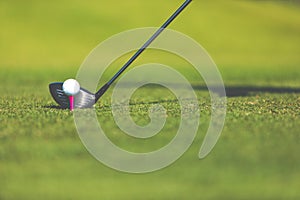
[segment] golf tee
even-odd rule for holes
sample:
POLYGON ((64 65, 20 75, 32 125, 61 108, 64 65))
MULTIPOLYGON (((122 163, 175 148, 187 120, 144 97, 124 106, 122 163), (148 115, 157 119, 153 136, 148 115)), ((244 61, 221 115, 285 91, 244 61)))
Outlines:
POLYGON ((70 110, 73 111, 74 109, 74 96, 69 96, 70 110))

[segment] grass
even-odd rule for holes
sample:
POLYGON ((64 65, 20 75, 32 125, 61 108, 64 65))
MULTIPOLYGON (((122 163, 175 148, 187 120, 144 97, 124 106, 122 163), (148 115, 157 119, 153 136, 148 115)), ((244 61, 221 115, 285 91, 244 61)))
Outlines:
MULTIPOLYGON (((188 64, 173 55, 155 51, 148 51, 132 66, 155 61, 169 64, 185 75, 194 86, 199 102, 201 113, 200 127, 196 138, 190 149, 174 164, 162 170, 152 173, 136 175, 117 172, 96 161, 87 151, 78 137, 71 112, 52 108, 55 104, 48 93, 48 83, 65 79, 76 75, 77 68, 88 53, 94 46, 111 35, 130 28, 145 26, 156 26, 177 6, 171 1, 142 1, 134 0, 129 3, 112 1, 103 4, 93 0, 88 4, 78 1, 53 1, 49 2, 37 1, 0 1, 0 19, 3 29, 0 33, 0 161, 0 199, 299 199, 300 174, 299 169, 300 140, 299 131, 300 120, 299 71, 300 60, 299 31, 299 4, 268 1, 237 1, 219 2, 194 1, 192 6, 171 27, 183 32, 194 38, 205 47, 217 63, 225 83, 228 96, 228 109, 225 126, 220 139, 211 154, 203 160, 199 160, 197 156, 207 127, 210 114, 210 102, 207 91, 203 90, 203 80, 188 64), (153 16, 153 9, 158 10, 153 16), (126 23, 119 19, 126 19, 126 23)), ((131 101, 131 115, 138 125, 149 123, 148 108, 158 100, 168 111, 168 119, 166 125, 160 134, 148 140, 138 140, 125 136, 116 126, 111 115, 110 101, 111 89, 97 105, 97 115, 110 139, 119 146, 135 152, 145 152, 158 149, 172 139, 177 129, 180 117, 180 111, 174 96, 162 88, 144 87, 136 92, 131 101)), ((126 59, 127 55, 114 62, 101 81, 107 80, 111 75, 126 59)))

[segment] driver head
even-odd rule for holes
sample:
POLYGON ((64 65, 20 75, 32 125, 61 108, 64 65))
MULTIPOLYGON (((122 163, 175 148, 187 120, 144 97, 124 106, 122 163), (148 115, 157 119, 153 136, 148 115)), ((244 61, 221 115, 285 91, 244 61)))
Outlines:
MULTIPOLYGON (((52 83, 49 85, 49 89, 51 94, 53 98, 61 107, 61 108, 66 109, 70 108, 70 105, 69 96, 67 96, 63 90, 62 85, 63 87, 63 82, 55 82, 57 83, 52 83)), ((80 88, 80 90, 74 97, 74 108, 92 108, 95 103, 95 95, 87 90, 80 88)))

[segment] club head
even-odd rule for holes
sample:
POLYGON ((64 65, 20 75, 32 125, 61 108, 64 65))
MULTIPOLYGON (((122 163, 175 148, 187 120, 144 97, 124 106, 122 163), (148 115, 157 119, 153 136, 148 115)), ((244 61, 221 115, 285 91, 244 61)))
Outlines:
MULTIPOLYGON (((69 98, 64 92, 62 88, 63 82, 55 82, 57 83, 53 83, 49 84, 49 89, 51 94, 53 98, 61 107, 61 108, 66 109, 70 108, 70 105, 69 98)), ((74 96, 74 108, 92 108, 95 103, 95 94, 92 93, 85 89, 81 88, 80 89, 79 93, 74 96)))

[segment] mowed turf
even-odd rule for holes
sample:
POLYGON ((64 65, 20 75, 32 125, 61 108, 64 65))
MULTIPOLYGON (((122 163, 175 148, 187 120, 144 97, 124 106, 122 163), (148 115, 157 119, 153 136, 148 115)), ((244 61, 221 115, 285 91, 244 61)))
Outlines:
MULTIPOLYGON (((300 45, 300 8, 298 4, 251 1, 220 1, 213 3, 195 1, 171 27, 187 34, 194 38, 206 48, 217 64, 223 77, 228 97, 227 113, 225 126, 219 141, 209 156, 202 160, 198 160, 198 153, 209 122, 210 112, 210 100, 201 78, 192 67, 182 60, 166 53, 152 51, 148 51, 132 66, 155 61, 169 64, 186 76, 193 85, 199 101, 201 116, 200 126, 196 139, 189 150, 174 164, 162 170, 153 173, 136 175, 117 172, 96 161, 88 152, 80 141, 74 125, 72 113, 67 110, 56 109, 48 91, 48 83, 74 77, 82 61, 92 48, 111 35, 127 29, 145 26, 158 26, 182 1, 141 1, 135 0, 128 2, 122 1, 100 2, 94 1, 88 4, 80 1, 53 1, 49 2, 37 1, 0 1, 0 21, 3 28, 1 32, 0 59, 0 199, 299 199, 300 175, 300 137, 299 133, 300 117, 300 45)), ((141 152, 153 151, 167 144, 175 136, 180 120, 180 108, 174 96, 164 88, 147 86, 138 90, 132 98, 131 107, 131 115, 137 124, 144 125, 149 122, 148 109, 157 101, 168 110, 168 119, 165 127, 160 134, 149 140, 138 140, 125 136, 116 126, 111 115, 110 101, 111 89, 102 98, 96 106, 98 117, 109 138, 117 145, 130 151, 141 152)), ((125 55, 113 64, 103 78, 102 83, 127 59, 125 55)))

